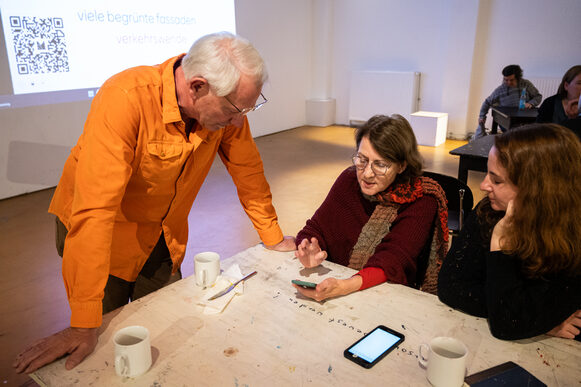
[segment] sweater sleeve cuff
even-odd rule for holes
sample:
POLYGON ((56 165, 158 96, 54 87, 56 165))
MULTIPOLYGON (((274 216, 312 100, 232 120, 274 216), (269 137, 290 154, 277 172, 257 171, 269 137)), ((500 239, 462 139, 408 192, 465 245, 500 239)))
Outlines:
POLYGON ((264 230, 257 230, 257 231, 262 242, 267 246, 271 246, 276 244, 282 241, 284 236, 277 222, 276 224, 269 228, 264 230))
POLYGON ((359 271, 356 275, 360 275, 362 278, 362 284, 359 290, 363 290, 377 285, 386 282, 387 278, 384 271, 380 268, 376 267, 366 267, 359 271))
POLYGON ((71 327, 84 328, 93 328, 100 327, 102 323, 102 302, 70 302, 71 314, 71 327))

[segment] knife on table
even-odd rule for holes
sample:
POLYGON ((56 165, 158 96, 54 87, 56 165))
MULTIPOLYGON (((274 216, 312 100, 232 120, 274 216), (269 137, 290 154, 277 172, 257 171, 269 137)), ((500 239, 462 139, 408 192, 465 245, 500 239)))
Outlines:
POLYGON ((252 273, 248 274, 239 280, 231 284, 230 286, 214 295, 207 300, 213 300, 222 296, 228 293, 232 290, 241 282, 257 274, 257 271, 253 271, 252 273))

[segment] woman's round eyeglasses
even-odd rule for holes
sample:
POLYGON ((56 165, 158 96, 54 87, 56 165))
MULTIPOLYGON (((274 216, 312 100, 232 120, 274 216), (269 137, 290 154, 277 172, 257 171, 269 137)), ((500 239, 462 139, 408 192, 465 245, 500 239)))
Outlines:
MULTIPOLYGON (((378 160, 374 160, 371 164, 371 169, 375 175, 385 175, 392 165, 392 163, 387 163, 383 161, 378 160)), ((357 154, 352 157, 352 161, 355 167, 359 170, 364 170, 369 163, 369 159, 359 154, 357 154)))

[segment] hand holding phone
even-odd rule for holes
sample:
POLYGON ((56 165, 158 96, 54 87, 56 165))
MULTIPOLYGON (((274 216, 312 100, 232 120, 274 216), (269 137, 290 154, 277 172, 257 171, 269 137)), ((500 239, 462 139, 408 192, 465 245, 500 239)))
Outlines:
POLYGON ((370 368, 372 367, 405 340, 404 335, 382 325, 380 325, 373 330, 344 351, 344 355, 347 359, 351 360, 365 368, 370 368))

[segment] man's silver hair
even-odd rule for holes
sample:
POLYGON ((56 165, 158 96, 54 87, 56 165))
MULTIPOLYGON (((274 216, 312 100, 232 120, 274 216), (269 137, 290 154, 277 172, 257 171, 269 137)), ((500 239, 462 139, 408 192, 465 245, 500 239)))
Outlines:
POLYGON ((268 76, 264 62, 259 53, 248 40, 227 32, 220 32, 207 35, 200 38, 193 44, 188 53, 181 62, 186 80, 198 76, 206 79, 212 91, 218 96, 224 96, 230 94, 237 86, 242 73, 255 79, 256 85, 260 87, 266 82, 268 76))

